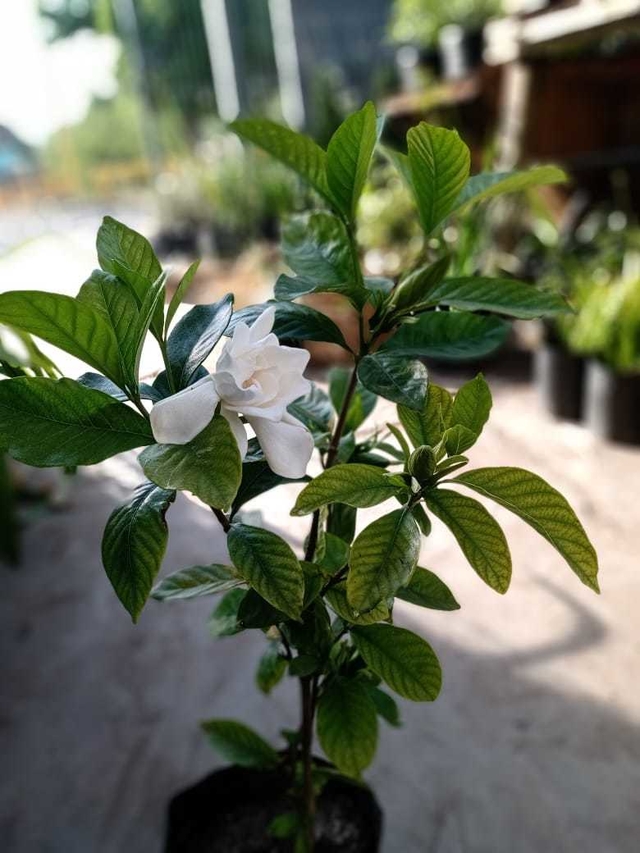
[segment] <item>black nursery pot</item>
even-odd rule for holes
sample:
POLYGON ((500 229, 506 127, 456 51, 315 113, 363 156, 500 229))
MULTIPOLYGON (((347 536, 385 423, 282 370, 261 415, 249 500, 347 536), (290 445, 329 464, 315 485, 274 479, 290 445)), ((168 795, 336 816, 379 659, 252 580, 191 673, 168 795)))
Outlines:
POLYGON ((618 374, 602 362, 594 359, 588 362, 586 376, 585 420, 593 432, 603 438, 623 443, 640 444, 640 374, 618 374))
POLYGON ((546 341, 536 352, 534 364, 536 383, 541 397, 547 410, 557 418, 577 421, 581 419, 583 409, 585 360, 568 352, 563 345, 546 341))
MULTIPOLYGON (((164 853, 293 853, 293 843, 289 840, 274 839, 267 828, 276 816, 292 811, 294 807, 289 792, 291 778, 279 770, 267 771, 235 767, 230 767, 211 774, 173 798, 169 807, 167 834, 164 853)), ((337 777, 327 782, 318 798, 316 821, 316 853, 378 853, 382 828, 382 812, 370 789, 337 777)))

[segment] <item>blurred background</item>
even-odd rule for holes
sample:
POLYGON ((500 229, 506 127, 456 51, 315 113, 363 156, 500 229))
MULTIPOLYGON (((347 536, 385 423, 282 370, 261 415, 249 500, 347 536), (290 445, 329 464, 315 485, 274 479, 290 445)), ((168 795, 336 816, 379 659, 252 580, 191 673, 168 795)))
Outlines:
MULTIPOLYGON (((96 264, 95 232, 107 212, 147 235, 176 282, 194 257, 204 258, 189 299, 207 303, 232 290, 238 306, 265 300, 283 267, 278 248, 279 220, 314 201, 296 177, 258 151, 245 149, 224 127, 238 115, 265 115, 311 134, 323 147, 346 114, 370 98, 387 117, 384 143, 401 149, 407 129, 422 119, 458 129, 472 149, 472 172, 552 162, 568 170, 570 183, 487 203, 443 232, 456 272, 509 275, 563 292, 577 310, 557 323, 517 325, 505 349, 481 364, 432 365, 433 379, 454 389, 480 368, 489 376, 495 396, 493 419, 471 461, 531 467, 570 498, 601 555, 603 593, 597 599, 563 572, 559 557, 516 519, 497 512, 514 544, 515 581, 501 601, 472 575, 441 527, 426 541, 422 559, 449 583, 463 607, 457 614, 421 613, 405 604, 398 616, 425 633, 443 661, 446 687, 434 707, 404 705, 405 728, 383 732, 380 756, 368 775, 386 810, 385 851, 515 853, 634 853, 640 848, 640 636, 637 629, 640 443, 640 0, 180 0, 22 0, 0 5, 0 290, 34 288, 74 294, 96 264)), ((145 853, 161 849, 165 805, 172 795, 217 764, 197 725, 210 716, 238 715, 270 736, 297 719, 296 696, 287 685, 268 698, 257 694, 247 674, 259 657, 260 642, 243 635, 214 644, 205 627, 210 603, 149 604, 138 627, 132 627, 100 568, 100 536, 109 511, 140 480, 134 453, 72 475, 30 470, 0 457, 0 638, 2 646, 0 837, 10 853, 145 853)), ((377 158, 360 207, 358 236, 368 274, 395 277, 427 251, 411 199, 393 167, 377 158)), ((211 519, 200 505, 183 499, 172 514, 167 571, 210 560, 211 519)), ((0 361, 16 369, 46 370, 49 356, 74 377, 81 370, 55 352, 0 327, 0 361)), ((292 486, 271 493, 265 521, 299 544, 306 532, 287 516, 292 486)), ((321 384, 340 356, 331 345, 313 345, 311 372, 321 384)), ((338 296, 315 301, 352 335, 352 318, 338 296)), ((370 423, 394 416, 382 404, 370 423)), ((152 352, 144 367, 149 376, 159 367, 152 352)))

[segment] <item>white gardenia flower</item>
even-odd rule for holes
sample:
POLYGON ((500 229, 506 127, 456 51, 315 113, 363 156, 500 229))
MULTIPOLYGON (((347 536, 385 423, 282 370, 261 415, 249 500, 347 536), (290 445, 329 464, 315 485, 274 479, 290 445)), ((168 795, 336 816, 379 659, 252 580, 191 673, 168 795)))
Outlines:
POLYGON ((221 402, 221 413, 228 421, 239 446, 241 457, 245 456, 248 442, 245 427, 240 418, 242 414, 253 429, 272 470, 279 475, 294 479, 304 476, 314 446, 312 436, 304 426, 287 412, 288 405, 310 391, 311 383, 303 376, 310 354, 305 350, 282 346, 271 331, 276 311, 271 307, 266 309, 251 327, 242 322, 238 323, 231 338, 225 344, 213 375, 206 377, 180 392, 159 402, 152 408, 150 416, 154 437, 159 443, 184 444, 196 437, 212 420, 217 404, 221 402))

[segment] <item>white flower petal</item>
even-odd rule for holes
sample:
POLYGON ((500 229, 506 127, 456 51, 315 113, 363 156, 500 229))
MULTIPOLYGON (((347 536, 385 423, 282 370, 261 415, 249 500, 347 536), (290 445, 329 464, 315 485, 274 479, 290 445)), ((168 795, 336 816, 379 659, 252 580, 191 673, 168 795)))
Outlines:
POLYGON ((250 328, 250 340, 254 344, 266 337, 272 330, 275 319, 275 308, 272 306, 266 308, 250 328))
POLYGON ((248 440, 245 427, 237 413, 228 409, 223 405, 221 408, 221 414, 229 423, 232 432, 238 444, 241 457, 243 460, 246 455, 248 447, 248 440))
POLYGON ((297 479, 304 476, 314 448, 314 442, 311 433, 296 419, 286 413, 282 421, 273 421, 258 417, 248 417, 248 421, 254 430, 269 465, 274 472, 281 476, 293 479, 297 479))
POLYGON ((219 398, 212 377, 207 376, 185 389, 156 403, 151 410, 150 418, 153 434, 157 442, 165 444, 186 444, 198 435, 212 420, 219 398))

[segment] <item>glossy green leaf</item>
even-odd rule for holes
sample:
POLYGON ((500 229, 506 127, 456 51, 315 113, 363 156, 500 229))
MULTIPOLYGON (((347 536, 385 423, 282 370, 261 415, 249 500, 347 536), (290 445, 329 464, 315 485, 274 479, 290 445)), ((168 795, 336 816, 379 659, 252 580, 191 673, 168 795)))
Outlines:
POLYGON ((278 486, 286 483, 303 482, 299 480, 292 480, 281 476, 273 472, 265 460, 243 463, 241 483, 232 505, 232 516, 236 513, 244 504, 256 497, 278 486))
POLYGON ((377 747, 378 729, 376 709, 367 687, 361 682, 341 677, 335 677, 322 692, 318 705, 317 728, 318 739, 324 752, 342 773, 358 778, 362 772, 372 761, 377 747))
POLYGON ((347 505, 339 503, 332 503, 329 507, 329 511, 327 525, 327 530, 340 538, 347 543, 351 543, 355 534, 355 530, 357 510, 347 505))
POLYGON ((407 133, 408 154, 411 177, 411 185, 416 199, 420 220, 425 233, 429 235, 448 215, 454 207, 457 199, 469 176, 470 154, 468 147, 460 138, 457 132, 422 122, 407 133))
POLYGON ((356 611, 349 603, 347 596, 346 583, 342 582, 331 586, 325 594, 326 601, 334 612, 347 623, 357 625, 367 625, 385 621, 389 619, 390 615, 390 610, 386 603, 381 601, 372 609, 363 613, 356 611))
POLYGON ((474 500, 447 489, 435 489, 426 495, 427 504, 430 510, 448 527, 455 537, 463 553, 474 570, 491 588, 500 593, 505 593, 508 589, 511 577, 511 555, 502 529, 484 507, 474 500))
POLYGON ((110 380, 104 376, 91 372, 86 372, 77 378, 77 382, 84 387, 99 391, 112 397, 117 400, 125 403, 128 399, 127 394, 110 380))
POLYGON ((563 496, 540 477, 523 469, 511 467, 479 468, 455 477, 455 481, 466 486, 506 507, 525 521, 556 548, 584 584, 598 593, 598 559, 595 551, 574 511, 563 496))
POLYGON ((448 269, 451 260, 449 256, 445 256, 434 263, 417 269, 400 282, 394 292, 391 301, 392 308, 397 312, 406 311, 424 303, 429 304, 432 293, 442 281, 448 269))
MULTIPOLYGON (((103 270, 124 279, 133 289, 137 296, 139 304, 143 304, 148 288, 162 275, 162 268, 149 241, 142 235, 110 216, 105 216, 97 236, 97 249, 99 262, 103 270)), ((152 325, 153 332, 158 340, 162 339, 164 327, 164 313, 162 304, 157 304, 152 325)))
POLYGON ((458 210, 466 206, 503 194, 521 191, 540 186, 567 182, 567 174, 557 167, 550 165, 534 167, 525 171, 482 173, 470 177, 455 201, 454 210, 458 210))
POLYGON ((91 465, 124 451, 152 443, 153 438, 148 420, 142 417, 126 405, 101 392, 85 387, 74 380, 24 377, 0 381, 0 446, 14 458, 27 464, 39 467, 91 465))
POLYGON ((235 635, 243 630, 243 626, 239 624, 238 617, 238 611, 248 591, 237 588, 226 593, 214 610, 208 621, 208 628, 210 633, 214 638, 218 638, 235 635))
POLYGON ((251 729, 243 724, 233 720, 221 719, 216 719, 203 722, 202 727, 215 751, 227 760, 240 767, 267 768, 275 766, 278 762, 278 754, 263 738, 251 729))
POLYGON ((479 316, 465 312, 439 311, 431 311, 420 315, 411 322, 404 322, 395 334, 378 351, 410 356, 458 361, 480 358, 490 354, 505 342, 510 328, 509 323, 497 317, 479 316))
POLYGON ((242 465, 237 442, 226 419, 218 414, 206 428, 190 442, 184 445, 154 444, 140 454, 139 461, 147 477, 161 487, 191 492, 206 504, 219 509, 227 510, 231 505, 241 481, 242 465))
POLYGON ((358 378, 367 389, 387 399, 412 409, 421 410, 425 403, 428 386, 428 370, 420 361, 392 353, 379 352, 365 357, 358 363, 358 378))
POLYGON ((163 309, 165 293, 166 273, 161 273, 159 277, 148 286, 141 304, 138 318, 135 324, 132 335, 135 341, 135 358, 133 371, 136 384, 137 381, 142 353, 147 334, 152 324, 156 324, 159 309, 161 318, 163 318, 163 309))
POLYGON ((276 626, 287 619, 287 615, 278 609, 274 607, 253 589, 249 589, 239 606, 238 611, 238 623, 245 629, 258 629, 266 631, 273 626, 276 626))
POLYGON ((325 434, 331 431, 334 418, 334 413, 329 399, 326 393, 316 385, 313 384, 310 392, 304 397, 298 399, 288 407, 288 411, 301 422, 316 436, 325 434))
POLYGON ((61 349, 103 373, 120 387, 124 387, 125 380, 117 341, 110 324, 99 311, 85 302, 59 294, 36 291, 11 291, 0 294, 0 322, 36 336, 61 349))
POLYGON ((445 389, 431 382, 428 388, 427 397, 424 405, 419 412, 404 406, 398 406, 398 416, 414 447, 425 445, 435 447, 441 439, 445 431, 451 424, 453 401, 452 395, 445 389))
POLYGON ((354 219, 358 202, 364 186, 378 135, 375 106, 369 101, 362 109, 349 116, 338 128, 329 142, 327 153, 327 178, 332 198, 343 215, 350 220, 354 219))
POLYGON ((372 522, 357 536, 351 549, 350 568, 347 580, 347 595, 349 603, 357 612, 365 612, 374 608, 378 603, 394 596, 398 588, 406 585, 417 563, 420 547, 420 534, 416 521, 406 509, 398 509, 372 522))
POLYGON ((492 405, 492 396, 488 385, 482 374, 478 374, 475 378, 465 383, 457 392, 453 404, 451 420, 451 426, 460 425, 470 430, 479 437, 489 417, 492 405))
POLYGON ((174 573, 162 579, 154 588, 151 596, 158 601, 175 600, 181 600, 228 591, 242 584, 242 580, 238 579, 231 567, 217 564, 203 566, 193 566, 174 573))
POLYGON ((177 388, 182 389, 189 385, 195 373, 209 355, 224 333, 231 319, 233 310, 233 296, 228 294, 217 302, 207 305, 196 305, 176 324, 167 341, 167 354, 177 388))
POLYGON ((350 546, 344 540, 332 533, 328 532, 324 532, 320 537, 316 551, 315 560, 324 573, 332 575, 344 567, 349 562, 350 546))
POLYGON ((375 466, 353 463, 334 466, 322 472, 303 489, 291 511, 291 515, 306 515, 323 506, 336 502, 359 508, 373 506, 402 493, 407 488, 400 476, 387 474, 383 469, 375 466))
POLYGON ((461 607, 446 584, 432 572, 426 568, 417 567, 414 572, 408 584, 397 591, 396 596, 405 601, 426 608, 444 611, 453 611, 461 607))
POLYGON ((273 532, 260 528, 234 523, 231 527, 227 538, 229 550, 233 563, 241 576, 268 602, 294 619, 299 618, 304 598, 304 579, 302 569, 299 562, 288 543, 273 532))
POLYGON ((166 314, 165 323, 165 338, 177 311, 184 300, 193 281, 201 262, 197 260, 190 265, 180 281, 172 297, 166 314))
POLYGON ((570 308, 562 296, 554 292, 541 290, 533 285, 511 279, 474 277, 470 277, 445 279, 429 293, 428 304, 445 306, 467 311, 486 311, 521 319, 532 319, 546 317, 568 312, 570 308))
POLYGON ((434 701, 440 693, 442 682, 442 673, 438 659, 430 645, 423 639, 407 629, 383 624, 352 628, 351 633, 360 654, 370 669, 381 678, 399 695, 412 701, 434 701))
POLYGON ((310 138, 266 119, 249 119, 247 120, 237 120, 230 125, 230 129, 244 139, 255 144, 296 172, 316 190, 328 200, 332 201, 327 182, 326 171, 326 153, 310 138))
POLYGON ((238 322, 244 322, 251 326, 264 311, 268 307, 273 307, 276 311, 273 332, 281 342, 289 340, 312 341, 322 341, 336 344, 345 349, 349 349, 342 333, 336 324, 324 314, 308 306, 293 302, 279 301, 270 302, 249 306, 235 312, 225 333, 230 336, 238 322))
POLYGON ((268 695, 273 689, 282 679, 286 673, 287 665, 286 658, 280 654, 280 643, 271 641, 260 659, 256 673, 256 683, 261 692, 268 695))
POLYGON ((152 483, 143 483, 135 492, 131 500, 116 509, 110 516, 104 531, 102 542, 102 560, 108 577, 119 599, 136 622, 152 589, 153 582, 159 570, 166 548, 168 533, 165 517, 166 511, 175 498, 175 492, 159 488, 152 483))

